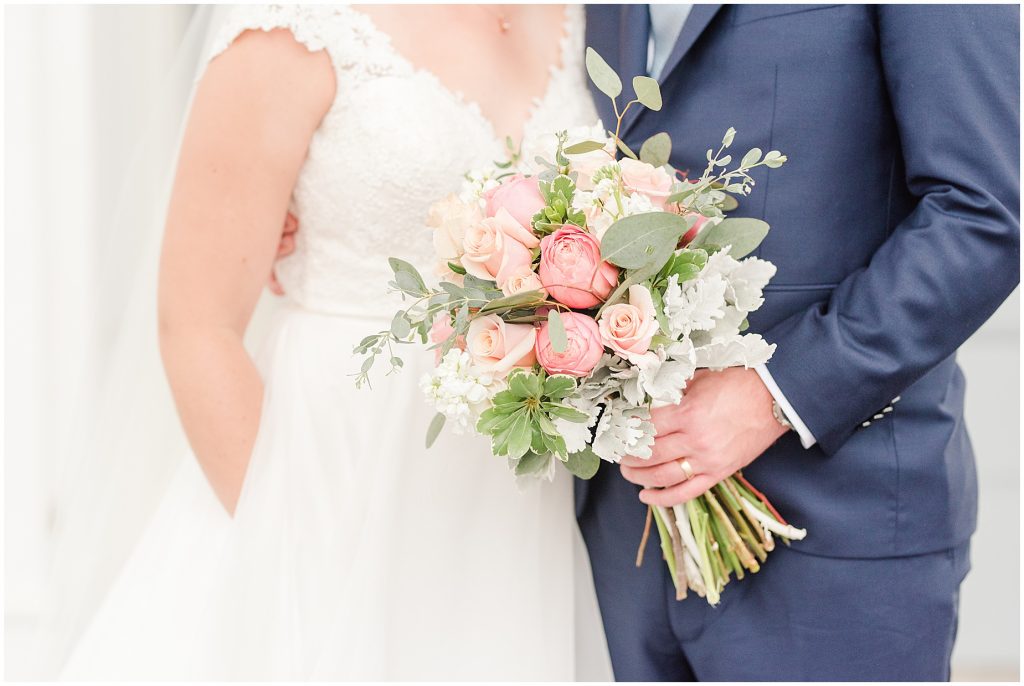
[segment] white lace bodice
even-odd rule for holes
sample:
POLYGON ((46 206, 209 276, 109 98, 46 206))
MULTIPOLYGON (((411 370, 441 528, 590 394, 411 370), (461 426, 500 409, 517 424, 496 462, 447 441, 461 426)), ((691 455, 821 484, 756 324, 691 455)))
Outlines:
MULTIPOLYGON (((293 194, 293 209, 300 222, 296 251, 278 264, 278 276, 287 293, 302 306, 320 312, 376 316, 392 312, 397 299, 386 291, 391 275, 386 258, 392 256, 407 259, 429 276, 434 261, 430 231, 425 223, 430 204, 459 188, 465 171, 505 157, 505 147, 477 104, 448 89, 432 72, 413 65, 391 45, 390 37, 375 26, 370 16, 348 6, 248 6, 233 7, 219 28, 209 54, 209 60, 228 47, 244 30, 287 28, 310 50, 326 49, 336 74, 336 97, 313 138, 293 194)), ((598 118, 585 82, 583 7, 569 5, 559 65, 552 65, 547 93, 535 101, 524 130, 524 159, 531 159, 531 144, 558 130, 594 124, 598 118)))

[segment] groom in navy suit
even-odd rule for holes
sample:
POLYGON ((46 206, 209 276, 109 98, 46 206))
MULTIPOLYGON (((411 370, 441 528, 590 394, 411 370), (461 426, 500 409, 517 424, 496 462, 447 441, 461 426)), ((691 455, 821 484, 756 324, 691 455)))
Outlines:
MULTIPOLYGON (((658 130, 672 134, 674 167, 699 175, 707 151, 731 125, 738 131, 732 150, 778 149, 790 157, 787 165, 763 177, 735 214, 768 220, 774 229, 756 253, 779 267, 762 308, 751 317, 751 328, 779 347, 766 368, 703 374, 691 384, 681 405, 659 413, 655 457, 604 469, 590 482, 577 482, 577 514, 589 551, 615 674, 621 680, 946 680, 957 623, 959 585, 969 569, 968 544, 976 524, 977 492, 974 458, 963 420, 964 379, 955 359, 957 348, 988 318, 1019 282, 1019 10, 1016 6, 916 5, 600 5, 587 7, 587 40, 625 79, 648 73, 659 80, 667 107, 660 112, 633 110, 623 124, 625 141, 634 149, 658 130), (646 503, 667 505, 686 501, 741 466, 787 519, 810 530, 806 540, 775 548, 760 573, 728 586, 718 608, 694 597, 678 602, 655 540, 648 545, 644 567, 634 568, 635 546, 644 527, 646 503), (684 456, 697 474, 689 479, 677 462, 684 456)), ((595 89, 594 97, 605 122, 614 121, 609 100, 595 89)))

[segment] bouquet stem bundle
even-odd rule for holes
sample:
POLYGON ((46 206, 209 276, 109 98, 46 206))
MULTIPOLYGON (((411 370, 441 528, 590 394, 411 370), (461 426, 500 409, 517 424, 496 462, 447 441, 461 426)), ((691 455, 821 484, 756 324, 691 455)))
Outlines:
POLYGON ((743 579, 746 572, 756 573, 775 545, 776 535, 785 543, 805 538, 806 531, 789 525, 758 490, 738 472, 697 498, 671 508, 657 506, 649 507, 647 519, 636 561, 637 567, 641 566, 652 519, 658 528, 662 552, 675 586, 677 599, 684 599, 689 588, 713 605, 718 603, 722 591, 734 573, 737 579, 743 579))

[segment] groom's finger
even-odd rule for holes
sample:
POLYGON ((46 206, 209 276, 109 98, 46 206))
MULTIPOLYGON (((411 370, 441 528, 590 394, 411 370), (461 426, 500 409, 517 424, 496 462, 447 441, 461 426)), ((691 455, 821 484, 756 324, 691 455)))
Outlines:
POLYGON ((654 466, 666 462, 684 457, 692 453, 686 434, 676 433, 656 437, 652 449, 652 455, 648 458, 641 458, 633 456, 626 456, 621 460, 621 464, 631 467, 641 468, 654 466))
POLYGON ((699 474, 692 479, 668 488, 661 489, 649 488, 642 490, 639 495, 640 501, 645 504, 668 507, 684 503, 701 495, 717 483, 718 479, 709 475, 699 474))
MULTIPOLYGON (((619 466, 622 474, 629 482, 649 488, 661 488, 673 486, 688 479, 688 475, 681 465, 681 460, 677 459, 651 466, 634 467, 623 464, 619 466)), ((690 468, 699 474, 699 468, 690 459, 690 468)))

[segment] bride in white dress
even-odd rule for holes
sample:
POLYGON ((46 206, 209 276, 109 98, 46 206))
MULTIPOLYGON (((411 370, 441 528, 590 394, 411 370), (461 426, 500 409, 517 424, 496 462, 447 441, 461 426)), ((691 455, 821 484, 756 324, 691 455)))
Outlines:
MULTIPOLYGON (((430 352, 407 353, 401 374, 373 376, 373 391, 355 389, 353 345, 383 327, 396 301, 386 291, 388 256, 399 256, 430 272, 433 251, 425 217, 430 203, 459 188, 464 170, 505 156, 505 134, 540 146, 541 134, 597 122, 585 81, 582 7, 522 6, 506 17, 496 7, 428 8, 387 8, 242 6, 229 12, 215 39, 184 139, 165 241, 161 279, 161 342, 168 375, 194 454, 180 468, 143 536, 66 663, 62 678, 81 680, 437 680, 573 680, 577 656, 574 593, 592 599, 590 580, 576 571, 571 481, 565 476, 521 490, 484 440, 443 435, 429 452, 422 440, 432 414, 416 385, 433 360, 430 352), (288 296, 253 364, 241 348, 241 336, 272 263, 286 212, 291 210, 301 222, 295 252, 279 262, 276 273, 288 296), (419 46, 466 42, 466 57, 448 75, 416 62, 416 31, 425 34, 419 46), (506 62, 522 76, 507 82, 487 68, 494 50, 477 58, 473 48, 512 37, 506 62), (249 88, 263 77, 277 92, 249 88), (382 28, 399 20, 404 31, 386 33, 382 28)), ((605 648, 593 644, 582 649, 597 658, 605 648)))

